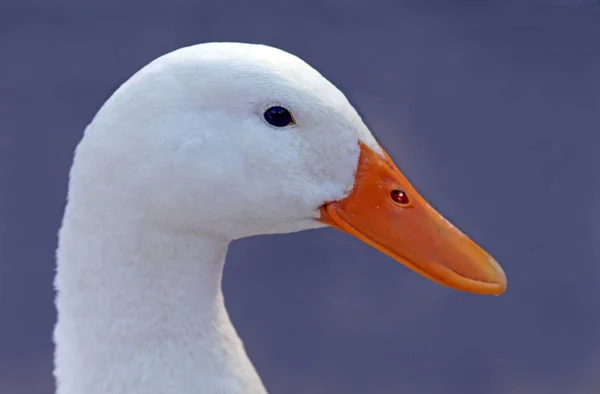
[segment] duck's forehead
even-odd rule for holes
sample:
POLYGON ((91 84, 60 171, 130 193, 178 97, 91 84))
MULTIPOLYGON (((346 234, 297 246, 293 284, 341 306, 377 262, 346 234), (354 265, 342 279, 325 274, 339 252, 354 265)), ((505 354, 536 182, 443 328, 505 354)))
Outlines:
POLYGON ((235 65, 246 65, 246 67, 257 66, 270 66, 276 68, 285 68, 289 71, 304 69, 307 71, 313 69, 308 64, 298 57, 285 51, 269 46, 254 44, 224 43, 211 43, 207 44, 202 44, 191 48, 202 57, 209 59, 220 59, 235 65))
POLYGON ((241 67, 242 83, 247 80, 242 77, 250 71, 254 77, 248 80, 252 85, 252 80, 266 82, 257 86, 264 88, 275 100, 288 98, 300 100, 299 104, 305 104, 308 108, 320 104, 329 106, 336 109, 338 115, 344 118, 345 123, 355 131, 357 140, 383 157, 382 149, 355 109, 350 103, 344 93, 340 90, 314 68, 303 60, 296 56, 276 48, 260 45, 233 44, 229 47, 221 47, 221 49, 232 51, 228 54, 233 57, 231 62, 233 66, 246 65, 241 67))
POLYGON ((179 49, 163 57, 161 61, 166 64, 177 73, 181 73, 202 82, 216 81, 222 86, 256 88, 269 88, 286 87, 299 90, 309 90, 309 88, 316 88, 321 91, 328 90, 332 92, 336 90, 321 74, 308 64, 298 57, 282 50, 264 45, 233 43, 207 43, 179 49), (269 83, 274 85, 263 85, 269 83))
POLYGON ((342 92, 315 69, 300 58, 282 50, 264 45, 236 43, 207 43, 180 49, 172 53, 175 63, 184 64, 187 70, 194 69, 195 82, 199 82, 212 92, 210 99, 230 105, 244 105, 249 103, 258 106, 270 104, 294 105, 296 110, 310 110, 315 112, 328 113, 318 109, 319 105, 335 110, 336 115, 341 117, 346 125, 355 131, 357 140, 381 155, 381 148, 358 114, 342 92))

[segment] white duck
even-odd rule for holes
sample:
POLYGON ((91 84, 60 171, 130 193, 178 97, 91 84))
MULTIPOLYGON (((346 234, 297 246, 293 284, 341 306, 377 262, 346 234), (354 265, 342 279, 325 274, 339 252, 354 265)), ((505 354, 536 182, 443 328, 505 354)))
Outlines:
POLYGON ((97 113, 77 148, 70 176, 68 200, 59 237, 56 279, 58 319, 55 329, 55 373, 58 394, 132 394, 267 393, 251 363, 225 309, 220 281, 229 241, 257 234, 290 232, 329 225, 350 233, 432 280, 460 290, 486 294, 502 294, 507 282, 501 267, 487 253, 449 223, 424 201, 383 151, 345 96, 319 73, 297 57, 272 47, 235 43, 209 43, 179 49, 152 62, 123 84, 97 113))

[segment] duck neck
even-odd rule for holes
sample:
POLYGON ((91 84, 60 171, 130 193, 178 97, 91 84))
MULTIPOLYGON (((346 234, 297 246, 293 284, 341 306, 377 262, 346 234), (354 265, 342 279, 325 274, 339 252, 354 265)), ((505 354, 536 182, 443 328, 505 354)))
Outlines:
POLYGON ((67 207, 59 237, 56 279, 58 320, 55 329, 55 373, 58 394, 90 394, 175 393, 180 394, 217 393, 266 393, 265 389, 247 356, 226 311, 221 286, 222 271, 229 241, 218 237, 168 233, 126 220, 116 213, 108 219, 105 211, 95 216, 90 212, 84 213, 70 202, 67 207))

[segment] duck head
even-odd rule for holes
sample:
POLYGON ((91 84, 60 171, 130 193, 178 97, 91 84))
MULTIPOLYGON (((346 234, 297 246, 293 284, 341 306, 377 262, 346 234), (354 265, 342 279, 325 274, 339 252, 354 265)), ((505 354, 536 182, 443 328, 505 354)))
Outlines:
POLYGON ((96 164, 90 177, 110 176, 111 186, 120 190, 120 204, 135 206, 142 217, 177 232, 204 234, 232 239, 259 234, 291 232, 330 225, 360 239, 429 279, 458 290, 486 294, 502 294, 506 286, 506 278, 501 268, 490 255, 436 212, 414 188, 378 143, 344 95, 317 71, 295 56, 267 46, 230 43, 212 43, 183 48, 155 60, 122 85, 100 110, 93 122, 103 127, 87 127, 84 149, 94 152, 96 164))

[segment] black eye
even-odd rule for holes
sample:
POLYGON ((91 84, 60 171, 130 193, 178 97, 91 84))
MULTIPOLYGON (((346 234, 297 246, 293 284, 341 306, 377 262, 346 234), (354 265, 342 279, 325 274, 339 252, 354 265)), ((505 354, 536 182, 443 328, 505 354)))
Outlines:
POLYGON ((265 120, 270 124, 277 127, 284 127, 289 125, 296 124, 290 112, 286 109, 280 106, 274 106, 269 108, 265 111, 264 116, 265 120))

